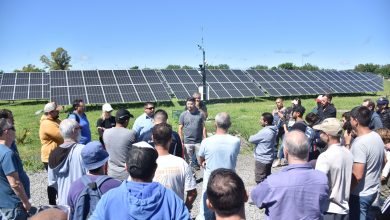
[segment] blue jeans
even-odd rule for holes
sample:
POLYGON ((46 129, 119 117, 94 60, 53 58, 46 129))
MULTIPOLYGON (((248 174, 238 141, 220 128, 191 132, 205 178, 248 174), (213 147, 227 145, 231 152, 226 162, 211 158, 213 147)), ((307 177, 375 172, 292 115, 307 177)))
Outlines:
POLYGON ((349 218, 355 220, 356 219, 364 220, 368 218, 367 214, 368 214, 370 208, 375 199, 376 199, 377 193, 376 193, 366 196, 361 196, 351 195, 349 201, 350 210, 349 211, 349 218))
MULTIPOLYGON (((6 220, 10 219, 17 220, 27 220, 28 216, 28 214, 24 208, 20 206, 18 206, 14 208, 0 208, 0 220, 2 219, 6 220)), ((4 199, 3 197, 2 199, 4 199)))
POLYGON ((282 142, 279 147, 278 153, 278 157, 279 159, 283 159, 284 158, 284 154, 283 147, 284 149, 283 144, 282 142))

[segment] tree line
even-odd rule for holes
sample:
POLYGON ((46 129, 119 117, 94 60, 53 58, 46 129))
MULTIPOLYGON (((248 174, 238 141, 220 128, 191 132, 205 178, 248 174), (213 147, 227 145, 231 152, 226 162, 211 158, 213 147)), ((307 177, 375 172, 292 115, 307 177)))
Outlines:
MULTIPOLYGON (((15 69, 14 72, 43 72, 47 69, 52 70, 69 70, 72 66, 70 65, 71 57, 66 50, 59 46, 55 51, 51 52, 50 57, 43 55, 40 57, 40 61, 44 64, 44 69, 40 68, 32 64, 28 64, 20 69, 15 69)), ((317 66, 309 63, 307 63, 301 66, 298 66, 291 62, 286 62, 269 68, 267 65, 256 65, 248 68, 254 70, 301 70, 308 71, 329 70, 333 69, 321 69, 317 66)), ((390 64, 382 65, 370 63, 365 64, 359 64, 355 66, 353 70, 359 72, 370 72, 382 75, 386 77, 390 77, 390 64)), ((188 65, 184 65, 170 64, 165 69, 197 69, 199 68, 188 65)), ((207 65, 206 68, 209 69, 230 69, 230 66, 227 64, 219 64, 217 65, 207 65)), ((128 69, 141 69, 139 66, 133 66, 128 69)), ((152 68, 144 67, 143 69, 154 69, 152 68)), ((2 73, 1 69, 0 73, 2 73)))

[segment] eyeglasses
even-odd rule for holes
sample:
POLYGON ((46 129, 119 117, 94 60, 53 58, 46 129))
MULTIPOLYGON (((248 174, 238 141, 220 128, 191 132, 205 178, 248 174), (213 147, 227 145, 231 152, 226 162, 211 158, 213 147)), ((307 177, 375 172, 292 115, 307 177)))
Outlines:
POLYGON ((144 109, 152 110, 156 108, 155 107, 151 107, 147 108, 144 109))

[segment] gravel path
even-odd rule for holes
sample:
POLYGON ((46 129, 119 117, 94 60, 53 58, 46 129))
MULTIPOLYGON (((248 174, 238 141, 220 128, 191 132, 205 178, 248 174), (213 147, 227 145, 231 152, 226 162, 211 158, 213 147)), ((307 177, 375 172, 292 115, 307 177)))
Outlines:
MULTIPOLYGON (((47 176, 46 172, 42 171, 43 172, 30 173, 28 174, 30 178, 31 184, 32 204, 35 206, 44 205, 48 204, 46 189, 47 185, 47 176)), ((248 193, 255 187, 254 174, 254 159, 252 154, 248 155, 242 155, 240 154, 238 158, 236 171, 243 180, 248 193)), ((248 219, 264 219, 263 214, 263 210, 259 210, 258 208, 253 205, 249 205, 249 203, 245 203, 246 217, 248 219)), ((196 217, 199 210, 200 193, 202 189, 202 183, 199 183, 197 189, 198 193, 199 193, 191 212, 192 217, 196 217)), ((196 173, 198 178, 202 177, 202 172, 200 171, 196 173)), ((273 169, 272 172, 276 172, 279 168, 277 170, 273 169)))

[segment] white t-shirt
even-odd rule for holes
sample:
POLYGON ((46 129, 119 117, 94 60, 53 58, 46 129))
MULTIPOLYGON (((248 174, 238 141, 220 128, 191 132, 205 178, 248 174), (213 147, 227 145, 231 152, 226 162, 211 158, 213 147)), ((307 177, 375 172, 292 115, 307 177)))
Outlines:
POLYGON ((178 196, 184 200, 184 191, 188 191, 196 188, 196 181, 193 175, 192 170, 185 161, 185 160, 179 157, 172 155, 165 155, 163 156, 159 156, 157 160, 157 165, 158 165, 153 181, 158 182, 165 186, 165 187, 170 189, 174 191, 178 196))
POLYGON ((371 195, 377 192, 379 188, 380 181, 381 167, 383 163, 384 155, 384 144, 380 136, 375 132, 371 131, 370 133, 357 137, 353 142, 351 147, 351 151, 353 155, 354 159, 354 163, 361 163, 365 164, 365 172, 363 178, 356 187, 356 188, 350 193, 354 195, 365 196, 371 195))
POLYGON ((352 173, 353 161, 353 156, 349 150, 339 144, 336 144, 329 146, 327 150, 321 154, 319 156, 316 163, 316 170, 319 170, 323 172, 327 175, 329 183, 330 195, 330 204, 327 212, 331 213, 342 214, 348 214, 349 208, 348 202, 350 193, 350 189, 352 173))

